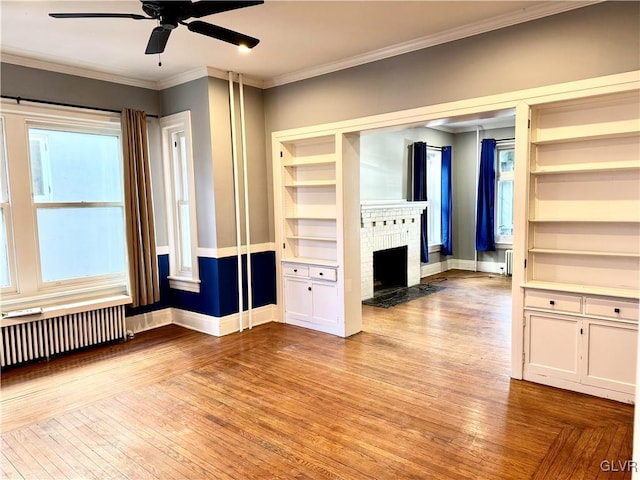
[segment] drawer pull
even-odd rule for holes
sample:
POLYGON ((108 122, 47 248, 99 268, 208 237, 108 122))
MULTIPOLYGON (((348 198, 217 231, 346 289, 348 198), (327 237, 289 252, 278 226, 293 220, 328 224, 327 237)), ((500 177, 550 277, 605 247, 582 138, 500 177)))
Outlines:
POLYGON ((293 270, 295 274, 296 273, 299 271, 296 269, 293 270))
POLYGON ((555 302, 554 300, 550 300, 549 303, 549 304, 553 306, 554 304, 555 306, 555 302))
POLYGON ((323 272, 319 272, 319 275, 322 276, 323 276, 323 272))
POLYGON ((311 291, 312 289, 312 288, 310 285, 308 288, 308 291, 311 291))
POLYGON ((615 309, 614 307, 614 312, 617 314, 621 313, 620 312, 620 308, 616 307, 615 309))

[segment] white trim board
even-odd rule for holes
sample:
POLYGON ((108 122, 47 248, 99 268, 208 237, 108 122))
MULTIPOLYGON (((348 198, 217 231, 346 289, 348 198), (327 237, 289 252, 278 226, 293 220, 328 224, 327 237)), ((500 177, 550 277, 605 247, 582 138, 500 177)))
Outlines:
MULTIPOLYGON (((173 324, 218 337, 230 334, 239 331, 239 317, 238 313, 233 314, 222 317, 217 317, 175 308, 162 309, 125 318, 127 332, 138 333, 168 325, 173 324)), ((279 321, 276 316, 277 310, 277 305, 270 304, 265 306, 254 308, 252 312, 252 327, 275 321, 279 321)), ((249 329, 249 318, 248 311, 243 311, 243 329, 249 329)))
MULTIPOLYGON (((216 317, 189 311, 173 308, 172 323, 187 328, 218 337, 237 332, 240 330, 239 319, 239 314, 235 313, 224 317, 216 317)), ((277 309, 277 305, 268 305, 252 309, 252 326, 257 326, 273 321, 277 321, 275 314, 277 309)), ((243 329, 249 329, 249 317, 248 312, 244 311, 242 316, 243 322, 243 329)))
MULTIPOLYGON (((210 248, 205 248, 201 247, 197 249, 198 257, 213 258, 218 258, 233 257, 237 256, 237 247, 233 246, 232 247, 210 248)), ((275 251, 275 242, 266 242, 268 243, 252 244, 250 247, 251 253, 260 253, 270 251, 275 251)), ((241 245, 240 250, 243 255, 247 253, 247 245, 241 245)))

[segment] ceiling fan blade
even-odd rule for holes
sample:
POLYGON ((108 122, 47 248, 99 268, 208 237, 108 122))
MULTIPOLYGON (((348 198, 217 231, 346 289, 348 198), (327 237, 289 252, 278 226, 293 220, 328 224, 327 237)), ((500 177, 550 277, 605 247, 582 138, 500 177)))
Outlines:
POLYGON ((161 26, 158 26, 153 29, 147 46, 144 54, 158 54, 164 52, 167 42, 171 33, 171 29, 166 29, 161 26))
POLYGON ((199 18, 205 16, 227 11, 242 8, 263 4, 263 0, 255 1, 206 1, 202 0, 191 4, 189 11, 190 17, 199 18))
POLYGON ((137 20, 148 19, 152 19, 151 17, 147 17, 143 15, 138 14, 120 13, 49 13, 49 16, 56 18, 128 18, 137 20))
POLYGON ((254 48, 260 41, 259 39, 231 30, 215 25, 200 21, 193 21, 187 25, 188 29, 193 32, 208 36, 217 39, 239 46, 244 46, 248 48, 254 48))

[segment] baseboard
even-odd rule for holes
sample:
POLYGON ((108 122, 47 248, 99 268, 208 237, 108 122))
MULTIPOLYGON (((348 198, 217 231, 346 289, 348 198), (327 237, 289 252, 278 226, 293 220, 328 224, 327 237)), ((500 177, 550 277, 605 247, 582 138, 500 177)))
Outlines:
POLYGON ((451 259, 447 259, 447 270, 455 269, 459 270, 474 271, 476 270, 476 265, 474 260, 451 259))
MULTIPOLYGON (((173 323, 187 328, 218 337, 230 334, 240 330, 239 319, 238 313, 233 314, 223 317, 215 317, 199 313, 173 308, 173 323)), ((276 305, 268 305, 252 309, 252 326, 255 326, 274 321, 276 313, 276 305)), ((246 310, 243 314, 243 329, 249 328, 249 316, 246 310)))
POLYGON ((127 331, 137 333, 152 329, 171 324, 172 322, 172 308, 165 308, 165 309, 153 311, 151 312, 140 314, 125 318, 125 323, 127 331))
POLYGON ((498 262, 478 261, 478 271, 480 272, 500 274, 504 274, 505 270, 505 264, 502 262, 498 262))
MULTIPOLYGON (((421 265, 421 278, 441 273, 453 269, 471 271, 476 271, 476 262, 473 260, 449 259, 442 262, 435 262, 431 264, 425 264, 421 265)), ((497 262, 479 261, 477 264, 477 271, 482 272, 499 274, 503 274, 505 265, 504 263, 497 262)))
POLYGON ((525 373, 523 380, 572 391, 631 404, 635 404, 635 394, 607 389, 599 387, 591 386, 568 380, 560 379, 538 374, 525 373))
POLYGON ((447 270, 447 262, 445 261, 443 262, 436 262, 428 264, 422 264, 421 267, 421 275, 420 273, 421 278, 441 273, 447 270))

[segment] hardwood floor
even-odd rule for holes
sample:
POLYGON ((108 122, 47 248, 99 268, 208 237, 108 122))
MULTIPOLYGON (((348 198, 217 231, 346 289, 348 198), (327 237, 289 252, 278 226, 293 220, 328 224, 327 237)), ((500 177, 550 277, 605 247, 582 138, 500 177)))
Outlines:
POLYGON ((137 335, 134 340, 3 372, 1 388, 2 478, 258 479, 562 479, 631 478, 630 472, 621 472, 620 463, 631 458, 633 406, 543 386, 510 379, 510 288, 508 279, 479 276, 465 272, 452 272, 432 280, 446 289, 388 310, 363 306, 364 332, 346 339, 281 324, 270 324, 218 339, 172 325, 137 335))

